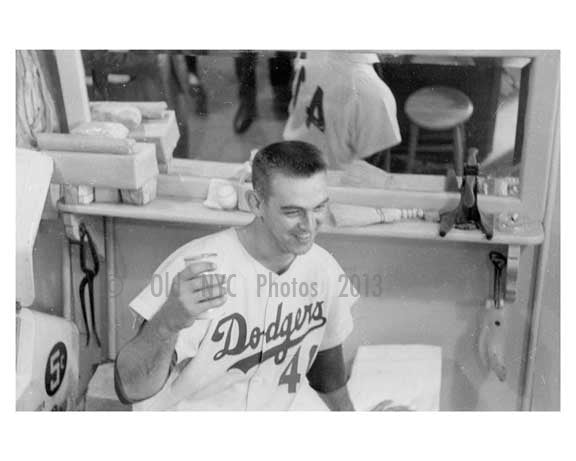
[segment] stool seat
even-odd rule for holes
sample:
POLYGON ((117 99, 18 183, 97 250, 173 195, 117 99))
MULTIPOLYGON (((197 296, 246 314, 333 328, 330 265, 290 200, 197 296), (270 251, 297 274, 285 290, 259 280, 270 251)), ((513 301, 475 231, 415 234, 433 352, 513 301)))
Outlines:
POLYGON ((405 106, 405 112, 412 123, 424 129, 437 131, 444 130, 449 130, 462 124, 468 120, 473 112, 473 105, 470 99, 462 92, 456 89, 442 86, 436 86, 421 88, 410 95, 406 101, 405 106))

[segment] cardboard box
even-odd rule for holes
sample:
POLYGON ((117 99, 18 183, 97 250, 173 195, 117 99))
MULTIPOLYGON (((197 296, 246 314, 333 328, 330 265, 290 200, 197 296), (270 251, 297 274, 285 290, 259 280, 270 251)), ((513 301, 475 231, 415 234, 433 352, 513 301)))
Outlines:
POLYGON ((85 185, 93 187, 98 187, 124 189, 137 189, 141 187, 152 178, 158 175, 158 170, 155 145, 148 143, 136 143, 135 154, 131 155, 123 155, 96 153, 51 151, 41 151, 54 160, 54 169, 51 183, 74 185, 85 185))
POLYGON ((135 190, 125 189, 121 189, 120 192, 121 198, 123 203, 138 205, 144 205, 150 202, 156 198, 157 192, 157 178, 152 178, 140 188, 135 190))
POLYGON ((121 203, 120 193, 119 189, 113 188, 104 188, 98 187, 94 189, 94 202, 99 203, 121 203))
POLYGON ((94 200, 94 188, 90 186, 80 185, 74 185, 62 184, 61 187, 62 194, 64 197, 64 203, 68 204, 81 205, 91 204, 94 200))
POLYGON ((161 119, 143 120, 140 126, 130 132, 128 136, 140 142, 154 143, 156 146, 156 152, 157 160, 159 165, 169 165, 172 158, 173 152, 176 146, 180 136, 176 118, 174 111, 167 111, 167 116, 161 119))

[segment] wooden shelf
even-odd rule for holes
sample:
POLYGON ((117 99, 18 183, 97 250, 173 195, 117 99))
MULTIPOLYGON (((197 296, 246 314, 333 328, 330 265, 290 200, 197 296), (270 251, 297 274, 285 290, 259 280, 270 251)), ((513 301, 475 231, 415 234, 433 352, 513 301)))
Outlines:
MULTIPOLYGON (((221 211, 208 209, 202 205, 201 201, 181 198, 167 197, 161 197, 144 206, 138 206, 125 204, 94 203, 87 205, 69 205, 58 202, 58 208, 61 212, 85 215, 103 216, 151 221, 183 223, 220 226, 240 226, 248 224, 253 218, 250 213, 239 211, 221 211)), ((408 221, 389 224, 382 224, 360 227, 343 227, 323 226, 320 233, 340 235, 428 240, 513 245, 538 245, 542 243, 544 234, 541 224, 534 229, 522 232, 508 233, 496 232, 492 240, 487 240, 480 231, 469 231, 454 229, 445 237, 439 237, 438 232, 438 224, 424 221, 408 221)))

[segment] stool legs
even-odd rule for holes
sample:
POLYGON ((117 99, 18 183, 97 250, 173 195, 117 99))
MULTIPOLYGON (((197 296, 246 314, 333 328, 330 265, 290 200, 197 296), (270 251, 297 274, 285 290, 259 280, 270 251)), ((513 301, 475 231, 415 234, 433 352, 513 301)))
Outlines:
POLYGON ((463 165, 465 146, 465 136, 464 125, 460 124, 453 129, 453 140, 454 162, 455 171, 457 176, 462 176, 463 172, 463 165))
MULTIPOLYGON (((462 176, 463 172, 463 168, 465 147, 465 128, 463 123, 453 128, 452 132, 453 134, 453 157, 455 171, 457 176, 462 176)), ((412 174, 414 171, 415 158, 417 149, 420 130, 418 126, 411 122, 410 126, 408 151, 407 172, 412 174)))
POLYGON ((417 146, 419 134, 419 127, 412 123, 410 124, 409 145, 408 153, 407 172, 409 173, 413 173, 417 146))

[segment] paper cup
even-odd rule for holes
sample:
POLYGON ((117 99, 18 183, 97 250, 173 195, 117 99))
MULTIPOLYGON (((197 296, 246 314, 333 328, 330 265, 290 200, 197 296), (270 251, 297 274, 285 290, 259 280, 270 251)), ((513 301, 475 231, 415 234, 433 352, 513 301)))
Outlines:
MULTIPOLYGON (((201 254, 183 258, 184 259, 186 267, 193 263, 202 262, 213 262, 216 266, 214 269, 204 272, 199 276, 211 277, 218 273, 218 264, 217 259, 218 255, 215 253, 205 253, 201 254)), ((212 319, 218 316, 220 307, 207 310, 197 316, 198 319, 212 319)))

